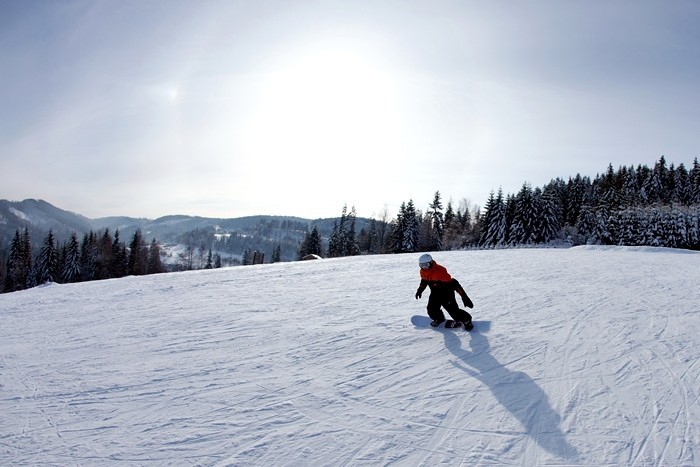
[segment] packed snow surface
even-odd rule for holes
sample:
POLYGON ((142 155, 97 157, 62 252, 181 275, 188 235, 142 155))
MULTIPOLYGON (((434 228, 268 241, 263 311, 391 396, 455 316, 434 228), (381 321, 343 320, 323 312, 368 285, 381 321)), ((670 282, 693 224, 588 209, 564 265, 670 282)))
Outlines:
POLYGON ((489 322, 473 331, 415 328, 410 316, 424 313, 428 292, 417 302, 418 254, 359 257, 178 273, 77 284, 46 286, 0 296, 0 465, 9 465, 408 465, 700 465, 700 254, 669 249, 583 248, 572 249, 435 252, 432 256, 458 278, 475 303, 474 319, 489 322))

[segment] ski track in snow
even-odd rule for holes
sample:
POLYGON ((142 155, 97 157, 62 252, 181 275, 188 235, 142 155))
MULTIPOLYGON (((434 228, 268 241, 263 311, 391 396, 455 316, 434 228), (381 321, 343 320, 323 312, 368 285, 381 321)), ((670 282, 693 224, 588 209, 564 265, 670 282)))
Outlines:
POLYGON ((492 321, 489 332, 414 328, 409 317, 424 313, 428 298, 413 299, 418 283, 417 254, 357 257, 128 278, 81 284, 45 286, 0 297, 0 465, 438 465, 700 465, 700 327, 700 254, 661 249, 580 247, 566 250, 523 250, 436 252, 433 256, 461 281, 475 304, 474 319, 492 321))

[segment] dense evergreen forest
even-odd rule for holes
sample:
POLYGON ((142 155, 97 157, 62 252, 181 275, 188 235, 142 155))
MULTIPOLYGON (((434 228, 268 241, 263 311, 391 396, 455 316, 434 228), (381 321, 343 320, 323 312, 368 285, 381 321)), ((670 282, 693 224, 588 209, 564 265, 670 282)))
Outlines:
POLYGON ((299 257, 312 253, 327 257, 380 253, 398 253, 463 248, 498 248, 537 245, 573 246, 582 244, 659 246, 700 250, 700 165, 696 157, 690 170, 682 164, 668 166, 663 155, 653 168, 643 165, 615 169, 610 165, 605 173, 599 174, 594 178, 578 175, 567 180, 556 178, 542 188, 533 188, 526 182, 517 194, 492 193, 483 209, 470 209, 467 202, 455 209, 451 201, 444 208, 439 191, 424 213, 417 209, 413 201, 404 202, 395 218, 389 223, 373 219, 368 230, 354 231, 354 210, 348 215, 345 207, 324 252, 317 232, 312 230, 301 244, 299 257))
POLYGON ((62 283, 69 283, 123 277, 129 275, 141 275, 165 272, 165 268, 161 262, 160 248, 155 238, 151 241, 150 245, 146 244, 140 229, 135 232, 128 246, 120 240, 118 230, 113 237, 109 231, 86 233, 80 243, 74 232, 68 241, 60 245, 55 242, 53 232, 50 230, 35 256, 28 228, 22 233, 17 231, 11 243, 4 273, 0 276, 3 293, 26 289, 49 282, 62 283))
MULTIPOLYGON (((264 262, 281 261, 281 249, 298 244, 298 260, 310 254, 327 257, 448 250, 466 248, 504 248, 536 245, 553 246, 569 246, 585 244, 658 246, 700 250, 700 165, 696 157, 690 170, 682 164, 668 166, 663 156, 652 169, 644 165, 614 169, 610 164, 607 170, 593 178, 577 175, 566 180, 557 178, 539 189, 525 182, 517 194, 491 193, 483 209, 463 200, 455 207, 451 200, 444 206, 439 190, 424 212, 417 208, 412 200, 403 203, 393 220, 386 211, 377 219, 358 219, 354 207, 349 212, 346 205, 328 235, 329 225, 308 227, 304 222, 271 220, 259 223, 253 235, 230 233, 219 237, 214 229, 195 229, 181 236, 177 242, 185 248, 178 255, 178 263, 168 265, 168 271, 220 267, 224 264, 255 264, 253 246, 263 244, 269 255, 264 262)), ((140 230, 136 231, 128 245, 120 240, 118 230, 112 235, 108 229, 85 234, 81 242, 75 233, 64 243, 58 245, 51 230, 37 250, 33 246, 26 227, 23 232, 17 230, 7 252, 0 254, 0 288, 4 293, 19 290, 49 282, 66 283, 166 272, 159 243, 154 239, 147 245, 140 230)))

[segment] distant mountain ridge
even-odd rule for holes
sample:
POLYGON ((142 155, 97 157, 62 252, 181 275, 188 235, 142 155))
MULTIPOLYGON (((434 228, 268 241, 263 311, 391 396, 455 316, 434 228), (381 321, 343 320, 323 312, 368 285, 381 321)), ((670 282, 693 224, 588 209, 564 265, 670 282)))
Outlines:
POLYGON ((31 235, 37 242, 37 235, 44 235, 51 229, 58 239, 68 238, 73 231, 81 234, 89 231, 92 227, 91 220, 79 214, 60 209, 43 200, 28 199, 18 202, 0 200, 0 245, 0 249, 4 249, 9 243, 16 230, 22 231, 28 226, 31 235))
MULTIPOLYGON (((37 249, 50 229, 58 242, 66 241, 74 231, 80 238, 91 231, 107 229, 112 233, 119 231, 121 240, 127 242, 138 228, 148 240, 155 238, 162 243, 181 244, 188 239, 195 239, 199 244, 203 235, 214 237, 215 233, 222 232, 227 235, 234 233, 247 239, 246 247, 267 252, 273 243, 282 243, 283 259, 292 260, 296 249, 308 230, 316 226, 322 236, 328 236, 337 218, 323 219, 308 219, 292 216, 271 216, 265 215, 234 218, 211 218, 181 215, 169 215, 155 219, 137 218, 125 216, 116 216, 91 219, 79 214, 61 209, 43 200, 27 199, 21 201, 0 200, 0 251, 7 249, 17 229, 21 232, 28 226, 33 244, 37 249)), ((358 219, 358 231, 368 220, 358 219)))

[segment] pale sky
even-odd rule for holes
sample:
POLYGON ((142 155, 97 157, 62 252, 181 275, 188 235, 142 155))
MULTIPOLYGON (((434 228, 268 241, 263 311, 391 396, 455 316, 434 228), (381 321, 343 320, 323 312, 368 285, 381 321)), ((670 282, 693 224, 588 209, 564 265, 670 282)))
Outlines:
POLYGON ((437 190, 456 206, 463 197, 482 207, 492 189, 515 194, 525 181, 540 187, 554 178, 602 173, 608 166, 652 164, 663 154, 669 163, 690 165, 700 149, 700 0, 485 1, 103 0, 0 0, 0 199, 38 198, 89 217, 120 215, 154 218, 171 214, 229 217, 263 214, 314 218, 339 216, 343 205, 355 206, 359 216, 378 215, 386 207, 393 218, 401 202, 411 200, 424 211, 437 190))

